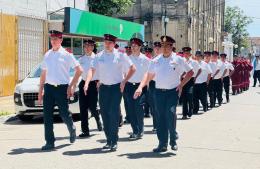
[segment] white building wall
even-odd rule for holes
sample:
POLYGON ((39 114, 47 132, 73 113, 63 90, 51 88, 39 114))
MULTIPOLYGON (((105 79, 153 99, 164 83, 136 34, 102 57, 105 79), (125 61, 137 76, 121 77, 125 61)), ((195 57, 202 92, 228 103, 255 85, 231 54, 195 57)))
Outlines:
MULTIPOLYGON (((35 18, 40 19, 46 19, 47 21, 47 12, 50 12, 58 10, 65 7, 74 7, 74 0, 0 0, 0 12, 7 14, 23 16, 35 18)), ((86 4, 87 4, 87 0, 75 0, 75 7, 78 9, 85 10, 87 9, 86 4)))

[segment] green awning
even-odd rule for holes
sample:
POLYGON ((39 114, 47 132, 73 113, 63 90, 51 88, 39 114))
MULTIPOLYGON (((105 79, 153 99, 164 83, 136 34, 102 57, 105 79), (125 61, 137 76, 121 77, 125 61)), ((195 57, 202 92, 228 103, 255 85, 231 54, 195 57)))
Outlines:
POLYGON ((130 40, 133 35, 136 34, 140 34, 144 41, 144 25, 138 24, 136 23, 123 20, 105 16, 89 12, 76 9, 67 7, 65 9, 64 31, 66 33, 84 35, 98 37, 103 37, 103 35, 108 33, 113 35, 117 37, 122 40, 130 40))

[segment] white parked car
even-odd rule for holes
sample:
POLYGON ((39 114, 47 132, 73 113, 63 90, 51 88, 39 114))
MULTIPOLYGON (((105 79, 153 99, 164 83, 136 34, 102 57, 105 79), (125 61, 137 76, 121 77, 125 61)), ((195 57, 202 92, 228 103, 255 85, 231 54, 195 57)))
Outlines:
MULTIPOLYGON (((14 95, 15 110, 18 115, 19 119, 23 121, 30 120, 35 116, 42 115, 43 113, 43 105, 38 103, 38 95, 40 79, 41 71, 40 65, 38 65, 21 83, 17 84, 15 88, 14 95)), ((70 111, 74 114, 78 114, 79 112, 79 106, 78 102, 79 98, 79 89, 77 88, 75 92, 74 97, 69 98, 69 107, 70 111)), ((55 110, 54 114, 58 114, 58 110, 59 111, 57 106, 55 106, 55 110)), ((74 70, 72 68, 71 71, 71 80, 74 74, 74 70)))

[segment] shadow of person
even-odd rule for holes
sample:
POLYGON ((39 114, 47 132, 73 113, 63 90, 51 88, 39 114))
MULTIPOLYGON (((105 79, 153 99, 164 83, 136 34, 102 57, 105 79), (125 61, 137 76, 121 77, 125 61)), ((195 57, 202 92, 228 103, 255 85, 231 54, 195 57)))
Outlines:
POLYGON ((144 134, 153 134, 153 135, 157 133, 151 130, 149 131, 144 131, 144 134))
POLYGON ((81 150, 73 151, 69 151, 63 152, 63 155, 72 156, 77 156, 87 154, 100 154, 109 153, 113 151, 103 151, 103 149, 101 148, 95 148, 93 149, 81 150))
POLYGON ((72 144, 62 144, 64 145, 60 145, 56 147, 54 147, 56 148, 52 150, 48 150, 44 151, 40 149, 42 148, 19 148, 11 150, 12 151, 7 154, 9 155, 17 155, 27 153, 39 153, 48 152, 55 151, 59 149, 61 149, 70 145, 72 144))
POLYGON ((176 154, 169 152, 165 153, 161 153, 147 152, 140 152, 136 153, 129 153, 118 155, 120 157, 126 156, 129 159, 135 159, 150 158, 166 158, 174 156, 176 156, 176 154))

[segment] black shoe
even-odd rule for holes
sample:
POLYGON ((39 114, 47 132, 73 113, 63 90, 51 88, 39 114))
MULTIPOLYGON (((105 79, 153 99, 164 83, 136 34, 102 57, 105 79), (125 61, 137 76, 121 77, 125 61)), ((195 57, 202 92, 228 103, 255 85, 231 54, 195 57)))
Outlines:
POLYGON ((132 134, 129 136, 129 140, 130 139, 132 140, 137 139, 137 134, 132 134))
POLYGON ((230 99, 227 99, 227 103, 231 102, 230 101, 230 99))
POLYGON ((207 112, 207 107, 203 107, 203 111, 206 112, 207 112))
POLYGON ((183 116, 182 119, 184 120, 188 119, 187 116, 183 116))
POLYGON ((154 154, 155 153, 166 152, 167 151, 167 147, 165 146, 158 146, 157 148, 153 149, 154 154))
POLYGON ((82 133, 78 136, 81 138, 83 138, 90 137, 90 136, 89 132, 85 132, 87 133, 82 133))
POLYGON ((70 143, 74 143, 76 140, 76 129, 73 129, 70 134, 70 143))
POLYGON ((106 150, 107 149, 111 149, 111 144, 109 144, 107 143, 102 149, 106 150))
POLYGON ((48 150, 53 150, 55 147, 54 143, 52 144, 46 144, 43 146, 42 146, 41 150, 45 151, 48 150))
POLYGON ((102 124, 99 120, 99 122, 97 122, 97 128, 100 132, 101 131, 103 130, 102 124))
POLYGON ((116 151, 117 149, 117 144, 115 143, 116 144, 112 144, 110 150, 112 151, 116 151))
POLYGON ((137 134, 137 139, 142 139, 143 135, 143 131, 142 133, 137 134))
POLYGON ((153 130, 152 128, 152 133, 157 133, 157 129, 155 127, 153 130))
POLYGON ((173 145, 172 144, 171 148, 173 151, 177 151, 178 149, 178 148, 177 144, 173 145))

